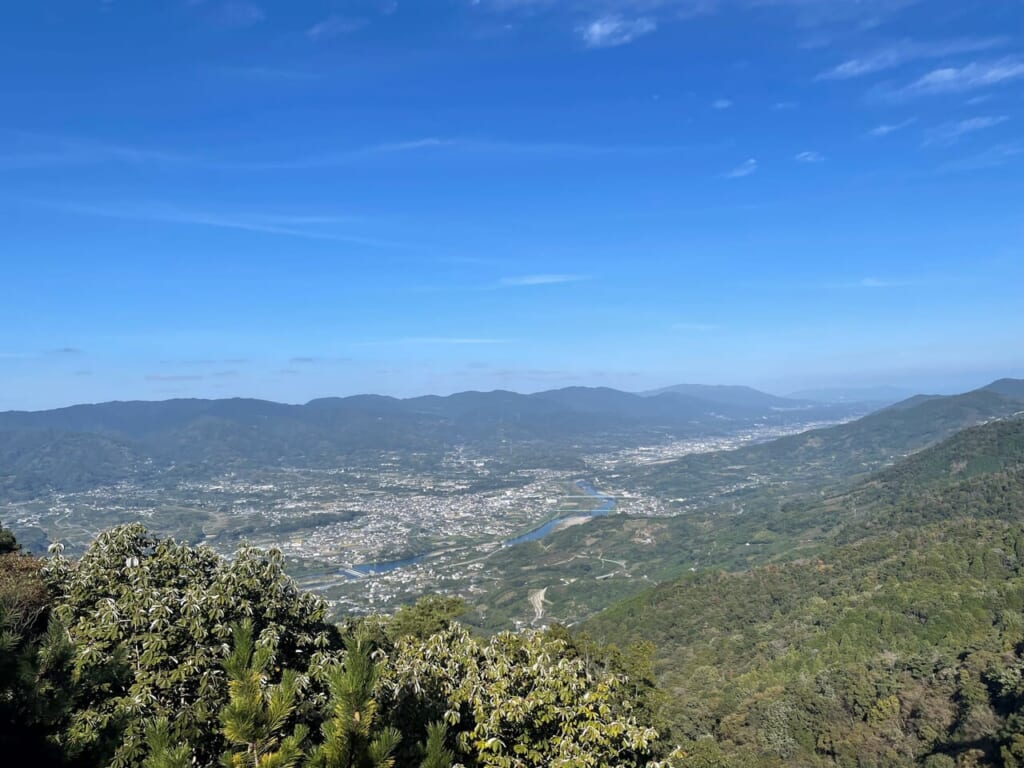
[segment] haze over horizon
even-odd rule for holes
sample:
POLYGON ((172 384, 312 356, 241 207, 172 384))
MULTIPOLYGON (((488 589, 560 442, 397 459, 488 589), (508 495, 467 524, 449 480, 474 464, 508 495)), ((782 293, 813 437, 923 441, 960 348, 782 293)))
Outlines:
MULTIPOLYGON (((649 390, 636 390, 599 383, 589 384, 571 377, 576 382, 545 387, 541 386, 516 390, 505 387, 468 388, 438 391, 388 392, 353 391, 333 392, 302 399, 276 398, 239 392, 219 391, 212 394, 169 394, 155 397, 108 397, 86 398, 38 407, 16 408, 0 408, 0 413, 53 411, 74 406, 122 402, 163 402, 186 399, 213 400, 251 399, 293 405, 304 405, 320 400, 366 396, 379 396, 392 397, 402 400, 424 397, 446 397, 472 393, 513 392, 517 394, 529 395, 572 390, 576 388, 600 388, 640 395, 658 394, 664 391, 672 391, 679 386, 738 388, 747 388, 752 393, 761 393, 808 403, 853 403, 874 404, 879 407, 918 395, 953 395, 985 388, 996 381, 1017 379, 1015 377, 993 376, 987 379, 972 377, 962 379, 965 383, 957 385, 949 381, 944 385, 915 387, 911 385, 899 386, 883 384, 846 384, 824 385, 797 390, 769 391, 742 384, 696 384, 678 383, 649 390)), ((691 397, 714 404, 715 397, 694 392, 691 397)))
POLYGON ((943 0, 772 0, 609 0, 601 5, 533 0, 297 2, 278 0, 170 0, 140 7, 117 0, 59 1, 8 8, 0 35, 0 92, 7 108, 0 154, 0 200, 4 261, 0 325, 0 409, 37 409, 116 399, 249 396, 288 402, 359 393, 413 395, 499 388, 530 392, 570 385, 609 386, 635 392, 683 382, 750 385, 780 395, 807 388, 887 385, 939 394, 970 389, 1001 377, 1024 377, 1021 225, 1024 143, 1021 137, 1024 7, 1012 1, 971 5, 943 0))

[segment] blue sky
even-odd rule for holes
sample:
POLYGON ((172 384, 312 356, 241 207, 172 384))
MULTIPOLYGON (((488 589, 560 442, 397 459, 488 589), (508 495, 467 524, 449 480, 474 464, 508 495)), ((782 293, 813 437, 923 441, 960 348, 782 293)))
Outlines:
POLYGON ((530 391, 578 383, 640 389, 677 382, 745 383, 781 392, 809 386, 886 383, 939 391, 970 387, 1001 375, 1024 376, 1024 108, 1024 6, 1017 1, 835 0, 172 0, 57 0, 10 5, 0 32, 0 260, 0 408, 36 408, 110 399, 249 395, 288 401, 372 391, 399 395, 500 388, 530 391))

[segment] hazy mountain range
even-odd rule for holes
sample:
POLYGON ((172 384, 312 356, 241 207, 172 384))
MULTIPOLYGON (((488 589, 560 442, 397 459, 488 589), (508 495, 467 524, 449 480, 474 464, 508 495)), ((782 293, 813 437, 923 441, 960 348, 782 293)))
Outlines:
POLYGON ((957 395, 917 395, 846 423, 782 437, 769 442, 745 446, 730 452, 691 455, 653 468, 645 481, 661 493, 691 494, 706 488, 715 488, 743 482, 752 475, 782 479, 791 484, 806 480, 812 484, 855 476, 892 462, 946 438, 962 429, 994 419, 1007 417, 1024 412, 1024 380, 1002 379, 981 388, 957 395))
MULTIPOLYGON (((657 396, 665 394, 678 394, 724 405, 743 407, 769 409, 794 409, 810 407, 831 401, 826 398, 786 398, 766 393, 746 386, 732 385, 715 385, 679 384, 641 393, 646 396, 657 396)), ((872 402, 874 398, 864 398, 861 402, 872 402)))
POLYGON ((575 387, 525 395, 507 391, 473 392, 402 399, 373 395, 318 399, 298 406, 253 399, 137 401, 81 405, 45 411, 0 413, 0 453, 7 478, 43 477, 50 474, 77 488, 91 475, 113 479, 142 462, 202 462, 263 464, 330 465, 361 451, 419 451, 439 454, 452 445, 470 445, 489 450, 511 444, 579 445, 584 440, 618 445, 673 435, 723 434, 751 424, 787 424, 796 420, 839 419, 865 406, 798 404, 779 410, 776 398, 750 390, 748 397, 724 396, 711 387, 704 398, 675 391, 646 396, 606 388, 575 387))
POLYGON ((787 399, 806 400, 827 403, 873 402, 884 404, 891 404, 910 397, 915 394, 912 390, 890 386, 875 386, 871 387, 831 387, 802 390, 788 394, 787 399))
MULTIPOLYGON (((730 434, 757 425, 787 426, 817 420, 838 420, 871 412, 873 404, 827 404, 778 397, 744 387, 682 385, 640 395, 607 388, 572 387, 525 395, 507 391, 473 392, 402 399, 372 395, 317 399, 299 406, 252 399, 137 401, 81 405, 46 411, 0 413, 0 493, 20 495, 46 489, 77 490, 172 466, 208 467, 220 471, 240 466, 332 466, 372 452, 391 451, 437 457, 455 445, 514 455, 524 462, 547 462, 554 452, 578 457, 579 453, 677 437, 730 434)), ((1015 410, 1024 394, 1024 383, 1004 379, 972 394, 952 397, 919 396, 826 434, 824 453, 842 444, 848 456, 910 450, 958 428, 1015 410)), ((749 448, 752 456, 767 455, 807 443, 803 437, 749 448)))

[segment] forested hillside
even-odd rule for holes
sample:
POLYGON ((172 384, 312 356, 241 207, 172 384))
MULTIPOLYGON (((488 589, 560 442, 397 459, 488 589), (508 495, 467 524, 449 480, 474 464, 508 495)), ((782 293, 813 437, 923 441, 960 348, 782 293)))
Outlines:
POLYGON ((876 475, 868 482, 863 484, 854 494, 859 502, 863 503, 873 499, 892 500, 917 493, 927 488, 940 487, 979 475, 1014 468, 1024 463, 1024 418, 998 420, 991 423, 962 430, 949 439, 921 451, 876 475))
POLYGON ((655 649, 655 673, 665 695, 663 713, 676 740, 711 738, 702 745, 728 764, 785 765, 1015 765, 1024 764, 1021 718, 1024 666, 1024 420, 1017 419, 970 429, 883 472, 846 494, 782 508, 789 525, 820 534, 799 559, 732 573, 713 571, 693 574, 618 604, 586 623, 586 630, 599 640, 649 640, 655 649))
POLYGON ((730 452, 692 455, 656 467, 637 480, 665 494, 691 497, 706 490, 731 484, 741 486, 754 477, 789 486, 819 487, 828 482, 841 482, 864 475, 942 440, 967 427, 1024 412, 1024 398, 1016 380, 1002 380, 984 388, 953 396, 918 396, 842 425, 797 434, 730 452))

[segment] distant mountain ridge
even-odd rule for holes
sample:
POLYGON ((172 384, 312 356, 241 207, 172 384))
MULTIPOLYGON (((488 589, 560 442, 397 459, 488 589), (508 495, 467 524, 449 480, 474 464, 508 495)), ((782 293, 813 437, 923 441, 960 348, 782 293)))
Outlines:
POLYGON ((697 387, 692 394, 673 388, 641 395, 603 387, 570 387, 525 395, 505 390, 461 392, 445 396, 429 395, 403 399, 377 395, 319 398, 300 406, 250 398, 210 399, 175 399, 159 401, 118 401, 79 405, 44 411, 0 411, 0 431, 50 429, 116 435, 133 439, 178 428, 183 424, 210 418, 256 425, 274 421, 304 423, 331 424, 331 416, 342 421, 387 417, 409 420, 423 419, 453 425, 475 420, 488 424, 523 422, 535 418, 598 415, 609 423, 626 422, 644 426, 667 427, 718 423, 723 417, 744 420, 770 415, 779 403, 793 403, 746 387, 697 387))
POLYGON ((873 387, 831 387, 811 389, 807 389, 791 393, 787 397, 792 399, 807 400, 823 403, 841 403, 862 402, 888 404, 900 401, 912 396, 914 392, 903 388, 888 386, 875 386, 873 387))
POLYGON ((648 397, 670 394, 684 395, 724 405, 752 408, 768 408, 791 409, 808 407, 821 404, 806 398, 790 398, 773 395, 747 386, 737 385, 718 385, 679 384, 639 393, 648 397))
MULTIPOLYGON (((417 454, 435 462, 457 444, 525 466, 577 466, 581 450, 599 451, 671 438, 728 434, 756 426, 797 424, 859 415, 857 407, 804 404, 792 408, 778 405, 793 402, 743 387, 681 387, 640 395, 607 388, 570 387, 526 395, 502 390, 400 399, 373 395, 317 399, 299 406, 254 399, 135 401, 80 405, 47 411, 0 413, 0 496, 22 497, 43 490, 80 490, 164 470, 203 472, 265 467, 334 467, 386 453, 417 454)), ((676 470, 691 493, 699 490, 704 478, 718 483, 733 476, 741 483, 752 471, 780 475, 807 467, 833 475, 855 474, 931 444, 964 427, 1024 410, 1024 382, 1005 378, 973 392, 955 396, 916 396, 852 422, 722 454, 696 456, 656 469, 647 481, 657 489, 674 491, 676 470)))
POLYGON ((986 391, 994 392, 1003 396, 1024 401, 1024 379, 1001 378, 982 388, 986 391))
POLYGON ((744 483, 753 475, 792 483, 806 474, 819 482, 828 479, 835 481, 865 473, 940 441, 967 427, 1024 412, 1024 380, 1004 379, 981 388, 958 395, 917 395, 847 423, 794 435, 728 452, 688 456, 652 469, 647 479, 650 486, 663 493, 694 493, 702 484, 719 485, 727 482, 744 483))
MULTIPOLYGON (((682 394, 721 404, 760 408, 794 409, 833 404, 871 403, 879 406, 899 402, 915 395, 914 391, 892 386, 848 387, 831 387, 801 390, 782 396, 768 393, 748 386, 738 385, 708 385, 683 383, 640 392, 644 397, 669 393, 682 394)), ((1002 382, 1014 382, 1011 378, 1002 382)))
POLYGON ((567 461, 576 461, 581 443, 595 449, 676 437, 729 433, 745 426, 794 423, 794 419, 839 419, 851 413, 848 409, 822 406, 793 415, 765 405, 717 402, 673 391, 647 397, 608 388, 569 387, 526 395, 503 390, 401 399, 375 395, 315 399, 301 406, 247 398, 111 402, 34 412, 8 411, 0 414, 0 493, 45 488, 76 490, 126 479, 135 473, 173 466, 241 467, 278 466, 334 467, 355 457, 384 452, 417 452, 437 460, 454 445, 472 446, 488 453, 516 453, 515 461, 550 462, 552 448, 563 451, 567 461))

